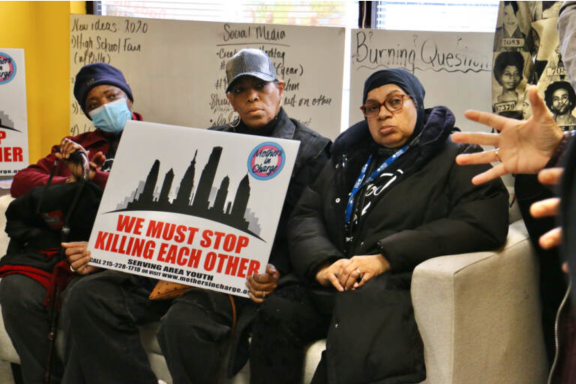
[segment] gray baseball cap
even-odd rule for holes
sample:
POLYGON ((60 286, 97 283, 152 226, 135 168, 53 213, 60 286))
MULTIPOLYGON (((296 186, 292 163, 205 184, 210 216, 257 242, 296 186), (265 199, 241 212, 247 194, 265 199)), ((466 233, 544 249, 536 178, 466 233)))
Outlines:
POLYGON ((228 92, 235 81, 242 76, 253 76, 265 81, 269 82, 278 80, 278 78, 274 65, 266 53, 259 49, 242 49, 237 53, 227 62, 226 69, 226 74, 228 82, 228 86, 225 91, 228 92))

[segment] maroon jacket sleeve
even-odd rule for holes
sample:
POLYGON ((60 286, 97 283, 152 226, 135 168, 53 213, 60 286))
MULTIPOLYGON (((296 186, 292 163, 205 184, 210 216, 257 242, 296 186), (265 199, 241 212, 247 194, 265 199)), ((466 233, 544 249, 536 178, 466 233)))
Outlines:
MULTIPOLYGON (((15 176, 11 188, 11 195, 16 198, 25 195, 34 188, 38 186, 46 185, 53 167, 56 160, 55 154, 60 145, 54 145, 49 155, 39 160, 37 164, 32 165, 20 171, 15 176)), ((102 150, 105 155, 109 147, 107 142, 99 131, 84 133, 75 137, 69 136, 67 138, 83 146, 89 153, 90 162, 94 155, 102 150)), ((51 184, 60 184, 64 183, 70 174, 66 165, 62 162, 58 164, 51 184)), ((97 170, 92 181, 104 190, 110 173, 97 170)), ((142 121, 142 115, 133 111, 133 120, 142 121)))
MULTIPOLYGON (((37 164, 32 165, 20 171, 15 176, 11 188, 11 195, 16 198, 24 195, 31 191, 35 187, 44 185, 46 184, 56 159, 55 154, 59 146, 52 146, 52 152, 47 156, 39 160, 37 164)), ((57 168, 52 181, 52 184, 60 184, 64 183, 69 175, 68 169, 60 163, 57 168)))
MULTIPOLYGON (((16 198, 26 194, 36 187, 46 185, 48 179, 56 160, 55 154, 60 146, 56 144, 49 155, 41 159, 37 163, 26 168, 20 171, 15 175, 11 188, 11 195, 16 198)), ((108 148, 108 144, 104 145, 98 137, 94 138, 95 133, 89 133, 67 138, 85 147, 89 154, 90 161, 94 155, 100 151, 106 152, 108 148)), ((53 185, 65 183, 66 180, 70 175, 68 168, 64 162, 60 162, 57 167, 52 180, 53 185)), ((108 179, 109 174, 107 172, 97 171, 92 180, 95 184, 104 189, 108 179)))
POLYGON ((99 170, 97 170, 94 177, 91 181, 103 189, 105 188, 109 176, 109 172, 103 172, 99 170))

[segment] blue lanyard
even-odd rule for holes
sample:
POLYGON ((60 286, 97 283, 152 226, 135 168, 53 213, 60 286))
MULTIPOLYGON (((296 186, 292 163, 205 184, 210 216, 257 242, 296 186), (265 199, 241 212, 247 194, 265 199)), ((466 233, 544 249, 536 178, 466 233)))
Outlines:
POLYGON ((345 215, 346 221, 349 225, 351 219, 354 202, 354 197, 356 193, 366 185, 370 183, 375 179, 391 164, 399 157, 407 151, 410 145, 406 145, 403 147, 381 164, 369 177, 365 182, 364 180, 365 176, 370 163, 373 156, 370 156, 365 165, 362 167, 360 175, 355 184, 350 194, 347 206, 345 215))

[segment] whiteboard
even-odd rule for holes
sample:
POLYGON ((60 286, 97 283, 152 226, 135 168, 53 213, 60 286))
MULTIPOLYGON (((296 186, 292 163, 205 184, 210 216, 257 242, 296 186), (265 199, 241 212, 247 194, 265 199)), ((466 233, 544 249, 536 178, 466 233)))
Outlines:
POLYGON ((243 48, 260 48, 268 53, 275 65, 279 76, 286 82, 283 104, 287 114, 327 137, 334 138, 340 133, 342 99, 345 28, 223 23, 145 19, 84 15, 71 15, 71 134, 75 135, 93 129, 90 121, 84 115, 73 97, 74 77, 83 65, 96 62, 106 62, 122 70, 134 94, 134 110, 143 114, 144 121, 183 126, 207 127, 229 123, 232 110, 225 96, 226 83, 225 64, 232 55, 243 48))
POLYGON ((469 121, 464 116, 464 110, 471 109, 491 112, 492 86, 491 71, 494 33, 421 32, 417 31, 392 31, 365 29, 353 29, 351 36, 350 77, 351 81, 350 96, 350 126, 364 118, 360 109, 364 82, 374 71, 387 68, 405 68, 414 74, 422 83, 426 92, 424 103, 426 108, 441 105, 448 107, 456 116, 456 126, 465 131, 477 131, 490 129, 469 121))

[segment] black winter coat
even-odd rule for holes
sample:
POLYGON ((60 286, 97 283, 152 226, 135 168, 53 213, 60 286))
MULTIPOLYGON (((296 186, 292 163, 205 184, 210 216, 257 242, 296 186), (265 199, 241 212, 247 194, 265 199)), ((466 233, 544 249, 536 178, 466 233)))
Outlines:
MULTIPOLYGON (((375 144, 370 135, 366 122, 358 123, 339 136, 332 148, 332 158, 316 182, 305 191, 288 225, 291 259, 295 270, 312 289, 322 290, 314 278, 321 265, 357 255, 382 254, 390 262, 391 272, 374 279, 358 292, 372 285, 375 291, 390 290, 405 292, 395 298, 397 304, 382 301, 382 305, 395 305, 407 320, 406 303, 410 308, 409 283, 412 272, 417 265, 430 258, 437 256, 489 250, 501 246, 505 241, 508 229, 508 193, 502 182, 497 180, 478 186, 470 183, 473 176, 488 169, 486 165, 460 166, 454 162, 458 154, 481 151, 479 146, 452 143, 449 135, 454 129, 454 115, 445 107, 437 107, 426 111, 426 122, 421 134, 411 142, 412 147, 385 172, 401 169, 404 173, 373 202, 373 207, 360 222, 352 244, 345 244, 345 211, 349 193, 369 155, 373 153, 375 144)), ((347 383, 406 383, 424 379, 418 372, 397 372, 388 363, 385 345, 395 345, 397 349, 405 342, 413 342, 415 329, 405 331, 389 326, 382 330, 382 324, 396 324, 401 327, 404 320, 388 318, 395 312, 382 310, 379 304, 361 310, 361 316, 354 316, 360 309, 354 307, 358 300, 350 300, 352 292, 337 293, 332 287, 323 291, 332 294, 336 302, 332 322, 341 326, 331 326, 328 338, 327 362, 330 382, 347 383), (349 351, 341 349, 363 338, 368 341, 362 346, 356 346, 351 360, 349 351), (366 336, 365 332, 378 332, 366 336), (407 335, 407 339, 397 340, 407 335)), ((419 365, 413 356, 407 357, 406 366, 417 369, 419 365)), ((374 297, 365 300, 374 303, 374 297)))
MULTIPOLYGON (((291 274, 292 268, 289 257, 286 233, 286 226, 288 219, 306 187, 314 182, 328 161, 330 156, 331 141, 315 132, 294 119, 290 119, 283 109, 281 108, 276 120, 269 124, 270 131, 268 137, 300 141, 300 146, 283 207, 269 261, 279 270, 281 278, 279 286, 292 279, 291 274)), ((242 368, 248 359, 248 339, 251 324, 256 314, 257 305, 245 298, 245 303, 241 307, 231 348, 230 363, 228 367, 228 376, 233 376, 242 368)), ((214 130, 228 132, 242 131, 243 126, 236 129, 226 125, 209 128, 214 130)))
POLYGON ((6 231, 10 239, 6 256, 0 260, 0 277, 12 273, 21 273, 34 279, 47 288, 48 284, 48 276, 52 274, 56 265, 62 260, 61 247, 61 241, 88 241, 102 196, 102 188, 91 182, 79 182, 75 183, 36 187, 30 192, 12 201, 8 207, 6 213, 7 222, 6 231), (63 237, 62 231, 66 220, 70 229, 69 233, 63 237))

